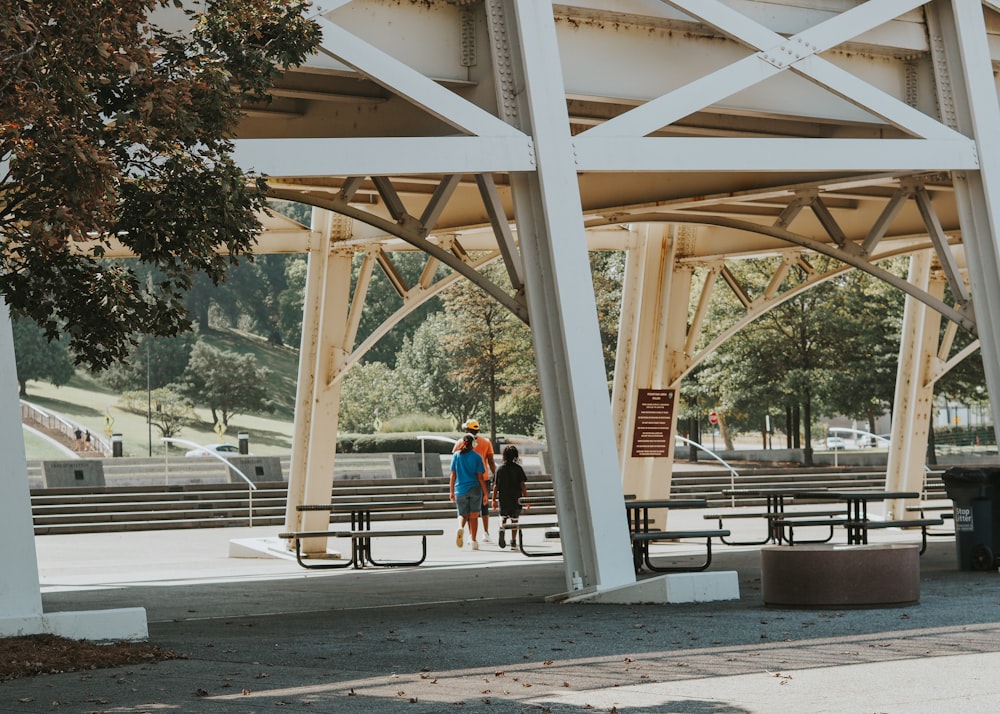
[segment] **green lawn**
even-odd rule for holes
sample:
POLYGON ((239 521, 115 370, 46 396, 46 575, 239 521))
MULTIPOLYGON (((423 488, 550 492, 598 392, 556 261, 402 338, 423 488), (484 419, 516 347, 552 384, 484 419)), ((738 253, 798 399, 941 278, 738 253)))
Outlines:
MULTIPOLYGON (((121 433, 124 456, 163 455, 165 446, 160 442, 161 435, 154 425, 151 435, 145 415, 128 412, 118 407, 118 394, 107 389, 88 372, 79 371, 69 384, 59 387, 43 382, 28 381, 26 401, 81 425, 93 433, 110 438, 110 433, 121 433)), ((238 432, 248 431, 251 452, 255 454, 284 454, 290 452, 297 367, 297 351, 286 347, 276 347, 245 333, 214 331, 204 336, 207 342, 216 348, 256 354, 259 364, 271 370, 269 382, 276 409, 273 414, 235 415, 223 439, 235 444, 238 432)), ((213 429, 210 412, 205 409, 195 409, 202 421, 184 428, 177 438, 204 444, 217 443, 220 439, 213 429)), ((26 439, 27 456, 29 460, 53 458, 42 439, 26 439)), ((175 446, 174 452, 183 448, 175 446)))

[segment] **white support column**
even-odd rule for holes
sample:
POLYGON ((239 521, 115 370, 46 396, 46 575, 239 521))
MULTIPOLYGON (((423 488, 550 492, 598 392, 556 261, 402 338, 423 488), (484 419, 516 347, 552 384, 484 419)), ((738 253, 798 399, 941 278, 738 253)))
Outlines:
MULTIPOLYGON (((0 624, 12 618, 38 618, 42 613, 26 461, 21 422, 12 331, 7 305, 0 299, 0 358, 3 362, 0 402, 0 451, 4 456, 6 474, 0 481, 0 503, 3 509, 3 516, 0 520, 0 541, 5 545, 0 550, 0 569, 4 574, 0 581, 0 624)), ((7 634, 7 627, 0 625, 0 634, 7 634)))
POLYGON ((306 490, 309 448, 308 440, 311 426, 312 410, 316 392, 315 366, 317 358, 319 334, 319 319, 323 294, 322 288, 330 242, 331 222, 331 212, 318 208, 312 208, 311 228, 314 234, 318 232, 323 237, 320 242, 309 246, 298 369, 288 493, 286 505, 285 531, 299 530, 299 516, 295 509, 299 505, 306 503, 306 490))
POLYGON ((45 633, 80 639, 146 639, 148 634, 145 608, 130 608, 101 611, 60 612, 47 615, 43 612, 34 537, 27 468, 20 412, 12 330, 7 304, 0 298, 0 451, 4 456, 4 474, 0 481, 0 570, 0 637, 45 633))
MULTIPOLYGON (((332 214, 325 212, 320 221, 323 240, 319 249, 311 252, 306 294, 298 393, 296 402, 295 437, 286 511, 286 527, 290 530, 325 530, 329 520, 329 513, 316 511, 297 513, 294 507, 306 503, 327 503, 331 498, 342 380, 332 380, 350 354, 356 337, 355 326, 350 319, 353 250, 338 251, 332 248, 332 214)), ((302 542, 303 553, 324 552, 327 539, 309 539, 302 542)))
POLYGON ((634 410, 635 393, 631 386, 638 358, 638 325, 642 300, 643 266, 646 255, 645 246, 646 225, 638 226, 634 225, 629 228, 632 233, 641 232, 637 240, 630 240, 626 255, 616 350, 615 371, 612 389, 612 416, 622 473, 624 474, 624 455, 630 439, 629 416, 634 410))
POLYGON ((599 590, 635 583, 606 379, 579 195, 551 3, 534 0, 510 0, 519 52, 510 58, 517 64, 524 87, 517 87, 521 122, 535 140, 536 172, 512 175, 517 225, 525 267, 526 291, 536 351, 549 448, 559 509, 568 590, 587 587, 599 590))
MULTIPOLYGON (((633 426, 637 415, 639 389, 679 388, 678 355, 682 363, 686 335, 687 309, 690 286, 690 271, 676 272, 674 264, 676 227, 668 224, 647 224, 642 227, 643 235, 640 247, 630 251, 630 272, 626 274, 625 299, 636 304, 623 308, 623 315, 632 314, 631 324, 619 333, 619 345, 626 341, 630 344, 626 351, 631 366, 616 386, 629 393, 619 400, 625 405, 624 413, 620 414, 620 453, 624 492, 646 499, 669 497, 674 454, 672 439, 667 457, 635 457, 631 455, 633 426), (671 306, 683 304, 683 311, 671 310, 671 306), (672 313, 682 319, 671 319, 672 313), (633 263, 633 250, 638 260, 633 263)), ((676 427, 676 407, 672 415, 671 435, 676 427)))
POLYGON ((1000 229, 997 224, 1000 219, 1000 134, 996 131, 1000 123, 1000 113, 981 0, 938 0, 926 7, 935 73, 943 114, 963 133, 976 142, 979 171, 959 171, 954 174, 954 186, 969 274, 987 386, 993 415, 994 429, 1000 424, 1000 229))
MULTIPOLYGON (((886 479, 886 491, 920 491, 923 483, 931 411, 933 407, 933 383, 930 377, 932 361, 936 356, 941 317, 939 313, 907 294, 905 300, 896 381, 886 479)), ((931 278, 931 268, 934 257, 933 251, 921 251, 910 258, 909 282, 940 298, 944 291, 944 281, 941 277, 931 278)), ((905 502, 893 501, 888 516, 898 521, 905 517, 905 502)))

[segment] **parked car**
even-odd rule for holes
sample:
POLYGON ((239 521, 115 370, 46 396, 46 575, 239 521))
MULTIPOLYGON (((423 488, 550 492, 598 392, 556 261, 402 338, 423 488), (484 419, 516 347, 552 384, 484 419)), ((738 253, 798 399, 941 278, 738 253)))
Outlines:
POLYGON ((206 445, 187 451, 185 456, 192 457, 206 456, 210 453, 216 453, 224 456, 233 455, 240 455, 239 446, 229 443, 218 443, 206 445))
POLYGON ((837 436, 832 436, 826 438, 826 445, 827 449, 832 450, 841 450, 845 449, 845 445, 843 439, 837 436))

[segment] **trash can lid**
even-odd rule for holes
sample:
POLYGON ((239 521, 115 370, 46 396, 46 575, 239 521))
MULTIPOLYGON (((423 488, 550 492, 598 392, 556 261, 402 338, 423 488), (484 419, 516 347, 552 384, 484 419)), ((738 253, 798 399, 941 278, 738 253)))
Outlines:
POLYGON ((942 473, 942 479, 946 484, 950 483, 959 484, 1000 484, 1000 467, 953 467, 942 473))

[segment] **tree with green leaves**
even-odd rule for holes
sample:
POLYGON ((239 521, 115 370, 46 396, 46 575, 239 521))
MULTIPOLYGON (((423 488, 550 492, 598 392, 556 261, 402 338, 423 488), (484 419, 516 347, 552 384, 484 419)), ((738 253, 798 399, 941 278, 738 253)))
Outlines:
POLYGON ((190 326, 180 300, 197 272, 220 281, 232 256, 249 251, 260 227, 255 214, 265 206, 265 181, 242 171, 231 159, 233 134, 246 103, 265 101, 277 68, 299 64, 319 44, 319 27, 307 17, 305 0, 207 0, 185 12, 173 0, 121 0, 92 3, 0 0, 0 292, 14 313, 34 319, 51 340, 64 333, 77 360, 99 369, 128 356, 137 333, 174 335, 190 326), (120 242, 143 263, 156 268, 157 282, 148 287, 127 262, 101 262, 111 241, 120 242))
POLYGON ((174 438, 180 435, 184 426, 197 422, 197 415, 188 399, 172 388, 157 388, 150 392, 142 391, 127 392, 121 395, 117 404, 123 409, 138 414, 149 415, 150 423, 157 428, 163 438, 174 438))
POLYGON ((271 411, 267 382, 270 371, 263 367, 258 366, 256 357, 251 354, 241 354, 227 350, 220 350, 200 342, 195 345, 183 377, 181 392, 196 405, 202 405, 210 409, 213 423, 227 426, 234 415, 240 413, 265 412, 271 411))
POLYGON ((115 364, 102 374, 101 381, 113 389, 121 391, 133 390, 158 389, 180 381, 185 370, 197 338, 191 331, 172 337, 157 337, 146 335, 141 335, 126 361, 115 364))
MULTIPOLYGON (((725 343, 707 361, 700 381, 713 385, 730 426, 765 432, 765 416, 800 412, 806 465, 812 460, 811 440, 814 414, 831 408, 832 398, 845 367, 842 357, 852 336, 845 328, 850 319, 845 286, 826 283, 797 294, 750 323, 725 343)), ((764 291, 775 269, 775 259, 735 261, 729 268, 751 296, 764 291)), ((705 338, 725 328, 741 311, 731 294, 722 291, 713 302, 705 338)), ((789 424, 789 429, 798 429, 800 424, 789 424)))
POLYGON ((626 255, 624 251, 597 251, 589 253, 599 325, 602 342, 605 367, 609 385, 613 383, 619 330, 626 255))
POLYGON ((40 327, 28 318, 12 320, 13 337, 20 397, 27 397, 27 384, 29 380, 45 381, 57 386, 65 385, 73 376, 75 369, 66 346, 61 339, 49 341, 40 327))
POLYGON ((486 402, 483 393, 469 388, 456 376, 451 359, 447 352, 447 336, 452 328, 449 318, 443 312, 433 314, 421 324, 410 338, 405 338, 396 360, 400 389, 409 394, 418 408, 428 412, 445 415, 453 418, 456 430, 468 416, 484 410, 486 402))
MULTIPOLYGON (((530 334, 525 325, 506 308, 494 300, 484 295, 481 289, 467 281, 461 281, 449 289, 443 297, 448 328, 443 337, 444 351, 451 363, 453 377, 468 391, 481 395, 481 402, 488 411, 487 420, 472 411, 460 415, 460 421, 475 417, 490 424, 490 438, 496 442, 498 416, 497 412, 498 404, 505 395, 520 391, 527 385, 537 385, 530 334)), ((485 274, 498 285, 506 285, 506 274, 501 266, 495 265, 484 269, 485 274)))
POLYGON ((409 413, 414 410, 411 394, 406 390, 400 388, 398 373, 380 362, 357 364, 345 374, 339 416, 338 429, 345 432, 366 433, 374 433, 379 431, 383 423, 398 416, 409 413))
MULTIPOLYGON (((862 271, 850 271, 839 282, 837 287, 841 290, 845 308, 837 329, 841 336, 841 351, 839 357, 842 367, 837 376, 835 388, 827 394, 828 412, 866 421, 868 432, 874 433, 876 420, 891 409, 894 398, 904 297, 902 292, 862 271)), ((904 276, 907 262, 902 259, 882 265, 904 276)))

